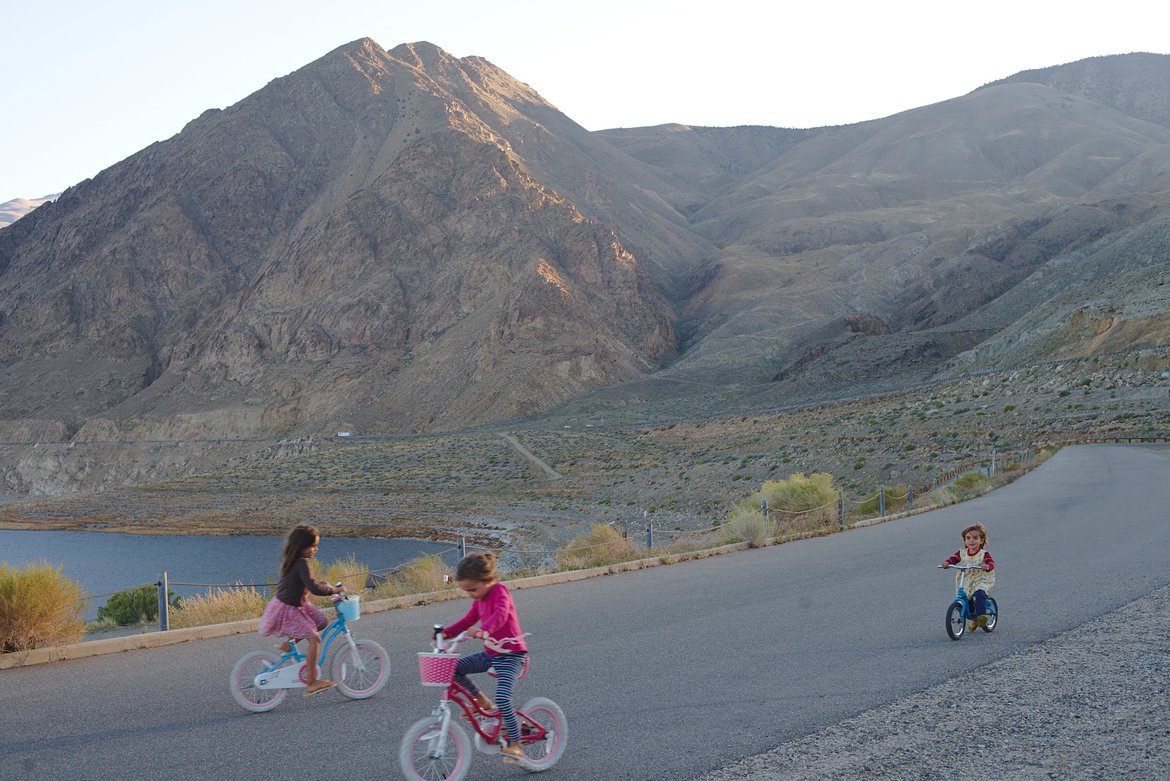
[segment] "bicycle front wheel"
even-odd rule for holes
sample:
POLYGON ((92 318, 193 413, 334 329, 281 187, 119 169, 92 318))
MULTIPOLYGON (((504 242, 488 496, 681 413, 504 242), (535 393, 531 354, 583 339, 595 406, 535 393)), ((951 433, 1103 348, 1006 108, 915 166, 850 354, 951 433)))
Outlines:
POLYGON ((371 640, 355 640, 355 647, 350 647, 347 643, 341 646, 334 656, 332 665, 333 677, 339 691, 345 696, 352 699, 364 699, 372 696, 381 690, 388 680, 390 669, 389 657, 383 647, 371 640))
POLYGON ((529 722, 535 723, 545 731, 544 739, 531 742, 523 741, 522 746, 525 757, 523 766, 531 772, 540 772, 549 768, 556 764, 564 753, 568 738, 566 718, 561 708, 550 699, 539 697, 528 701, 521 710, 526 718, 521 724, 522 735, 533 728, 529 722))
POLYGON ((280 660, 281 656, 273 652, 260 650, 251 652, 240 658, 232 669, 229 680, 229 686, 233 699, 243 708, 252 712, 263 712, 271 710, 281 703, 286 696, 287 690, 283 688, 263 689, 256 687, 254 680, 258 674, 272 667, 280 660))
POLYGON ((420 720, 411 726, 402 740, 399 753, 400 767, 407 781, 462 781, 468 774, 473 755, 468 737, 462 727, 453 721, 449 723, 444 747, 440 750, 439 745, 442 732, 442 717, 431 716, 420 720))
POLYGON ((953 640, 959 640, 962 636, 966 628, 963 606, 960 602, 956 601, 951 603, 947 611, 946 618, 946 629, 949 637, 953 640))

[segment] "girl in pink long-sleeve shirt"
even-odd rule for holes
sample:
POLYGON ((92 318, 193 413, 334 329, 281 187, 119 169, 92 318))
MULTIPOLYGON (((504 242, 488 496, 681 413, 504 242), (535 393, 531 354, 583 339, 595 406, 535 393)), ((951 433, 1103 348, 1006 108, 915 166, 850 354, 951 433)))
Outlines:
POLYGON ((507 588, 499 580, 494 552, 468 554, 457 565, 455 578, 458 586, 474 600, 466 616, 443 629, 444 638, 450 638, 479 623, 479 629, 468 632, 469 636, 483 639, 484 651, 461 657, 456 666, 455 681, 469 691, 483 710, 491 710, 493 706, 489 698, 474 685, 468 675, 487 671, 490 666, 497 675, 496 703, 502 718, 508 744, 501 750, 506 762, 524 757, 519 742, 520 732, 513 705, 513 691, 516 680, 523 669, 527 652, 514 604, 507 588))

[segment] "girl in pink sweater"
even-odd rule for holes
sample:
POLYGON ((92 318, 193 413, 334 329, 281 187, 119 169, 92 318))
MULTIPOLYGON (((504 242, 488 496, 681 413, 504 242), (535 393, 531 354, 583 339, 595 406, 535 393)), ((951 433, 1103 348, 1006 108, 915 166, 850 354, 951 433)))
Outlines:
POLYGON ((490 666, 497 675, 496 703, 503 721, 507 744, 502 750, 505 761, 515 761, 524 756, 519 743, 519 724, 514 712, 513 691, 516 681, 524 667, 527 652, 514 604, 507 588, 499 580, 494 552, 468 554, 457 565, 455 578, 458 587, 474 600, 466 616, 443 629, 444 638, 450 638, 478 624, 479 629, 468 632, 469 636, 481 639, 485 648, 481 652, 461 657, 456 666, 455 680, 470 692, 482 709, 491 710, 493 706, 489 698, 474 685, 468 675, 487 671, 490 666))

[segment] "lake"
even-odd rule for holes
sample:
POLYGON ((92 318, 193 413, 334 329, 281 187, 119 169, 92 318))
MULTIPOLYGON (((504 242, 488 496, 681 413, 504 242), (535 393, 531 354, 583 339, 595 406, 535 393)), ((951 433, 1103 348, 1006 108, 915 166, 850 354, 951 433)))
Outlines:
MULTIPOLYGON (((101 532, 0 530, 0 561, 16 566, 45 561, 62 568, 64 575, 76 581, 94 598, 87 618, 91 618, 110 593, 146 583, 156 584, 165 569, 171 590, 180 596, 207 592, 207 586, 179 586, 175 583, 231 585, 237 582, 262 585, 276 579, 284 537, 145 535, 101 532)), ((405 539, 322 537, 317 558, 324 564, 353 556, 372 571, 390 569, 423 555, 445 553, 444 557, 452 566, 458 558, 452 543, 405 539)))

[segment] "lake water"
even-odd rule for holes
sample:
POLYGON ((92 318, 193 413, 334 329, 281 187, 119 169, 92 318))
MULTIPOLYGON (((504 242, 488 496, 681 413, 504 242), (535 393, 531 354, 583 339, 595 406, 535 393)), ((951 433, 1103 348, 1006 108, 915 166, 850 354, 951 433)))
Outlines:
MULTIPOLYGON (((78 582, 94 598, 88 618, 92 618, 97 606, 105 603, 104 595, 146 583, 156 583, 165 569, 172 592, 182 595, 201 594, 208 590, 206 586, 179 586, 175 583, 232 585, 236 582, 262 584, 276 579, 283 537, 145 535, 93 532, 0 530, 0 561, 16 566, 45 561, 62 568, 64 575, 78 582)), ((323 537, 317 557, 323 565, 352 555, 372 571, 394 568, 419 556, 447 552, 443 557, 454 565, 457 556, 451 543, 404 539, 366 539, 323 537)))

